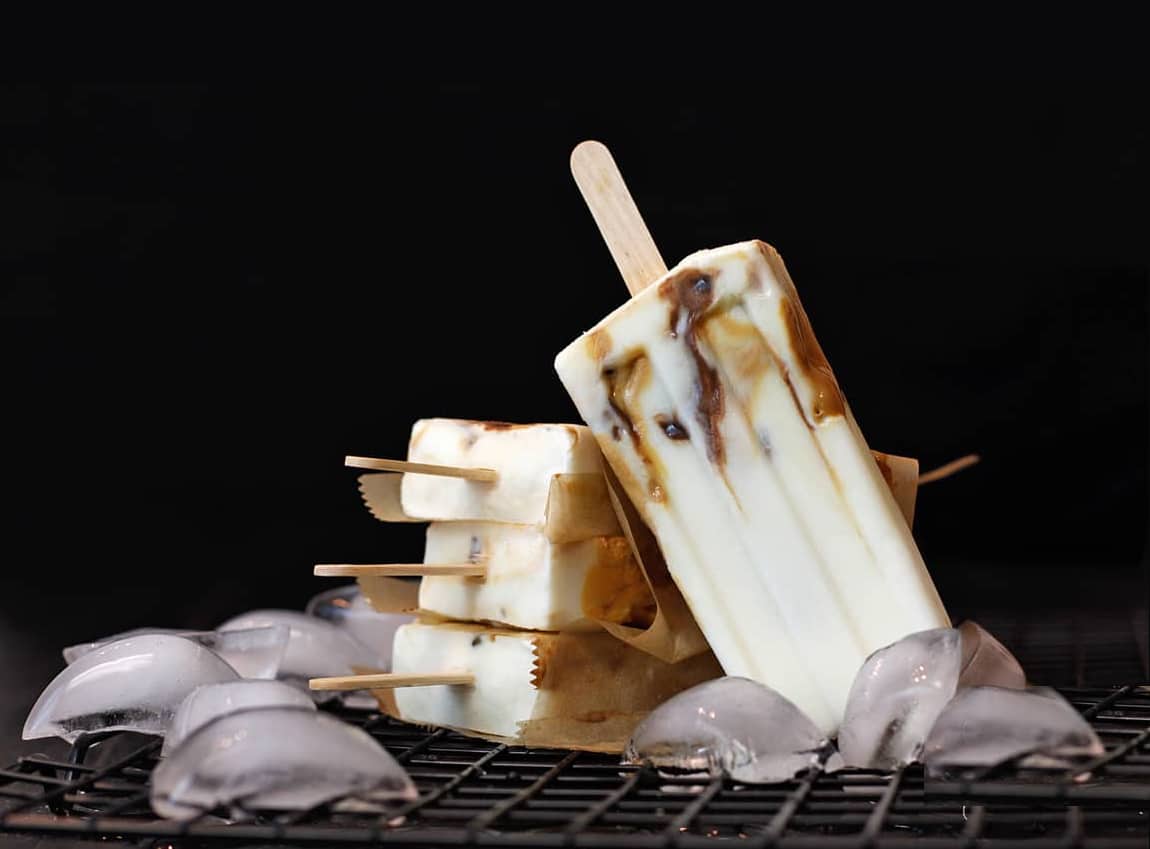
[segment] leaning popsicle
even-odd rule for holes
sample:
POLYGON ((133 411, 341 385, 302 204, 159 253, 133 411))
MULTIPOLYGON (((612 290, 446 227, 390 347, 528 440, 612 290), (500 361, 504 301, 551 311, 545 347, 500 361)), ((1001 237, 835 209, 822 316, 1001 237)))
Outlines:
POLYGON ((838 723, 856 670, 871 652, 911 632, 950 624, 905 522, 856 424, 812 330, 780 257, 770 246, 757 240, 693 254, 559 354, 556 370, 614 470, 658 538, 671 573, 727 673, 754 678, 782 692, 830 732, 838 723))
POLYGON ((765 242, 747 242, 693 254, 668 272, 606 148, 596 142, 584 142, 572 154, 572 172, 634 297, 559 354, 555 367, 581 415, 594 432, 606 458, 658 539, 670 572, 727 673, 753 678, 783 693, 829 733, 837 727, 856 670, 871 652, 913 631, 948 626, 948 618, 900 511, 854 420, 779 255, 765 242))

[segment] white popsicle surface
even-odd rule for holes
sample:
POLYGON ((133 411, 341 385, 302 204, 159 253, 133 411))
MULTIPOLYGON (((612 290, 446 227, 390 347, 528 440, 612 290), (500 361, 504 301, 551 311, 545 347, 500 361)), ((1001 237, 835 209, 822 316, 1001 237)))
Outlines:
POLYGON ((727 674, 753 678, 781 692, 831 734, 839 720, 855 673, 869 653, 912 632, 950 624, 898 506, 863 438, 817 342, 779 255, 763 242, 747 242, 694 254, 565 349, 555 361, 558 374, 623 484, 659 540, 670 571, 727 674))
POLYGON ((484 577, 425 576, 420 584, 419 608, 450 619, 489 622, 511 627, 538 630, 597 630, 596 619, 642 627, 649 626, 655 614, 655 602, 624 536, 595 537, 572 543, 555 544, 536 526, 472 522, 449 522, 429 524, 424 559, 426 563, 478 563, 487 567, 484 577))

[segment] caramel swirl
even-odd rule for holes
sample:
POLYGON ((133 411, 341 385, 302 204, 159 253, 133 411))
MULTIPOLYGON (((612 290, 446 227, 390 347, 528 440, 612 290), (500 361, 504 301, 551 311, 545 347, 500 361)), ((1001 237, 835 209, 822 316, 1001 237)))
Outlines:
POLYGON ((828 417, 845 415, 845 400, 827 360, 814 334, 809 321, 800 303, 785 297, 780 300, 781 313, 795 359, 804 376, 811 384, 814 398, 811 413, 814 423, 818 424, 828 417))
POLYGON ((702 355, 698 341, 699 322, 714 302, 713 272, 692 268, 685 268, 666 278, 659 286, 658 295, 671 303, 668 332, 674 339, 682 335, 694 362, 696 371, 694 394, 696 417, 703 429, 708 455, 712 462, 721 465, 725 460, 725 450, 720 429, 720 423, 725 411, 724 390, 717 371, 702 355))

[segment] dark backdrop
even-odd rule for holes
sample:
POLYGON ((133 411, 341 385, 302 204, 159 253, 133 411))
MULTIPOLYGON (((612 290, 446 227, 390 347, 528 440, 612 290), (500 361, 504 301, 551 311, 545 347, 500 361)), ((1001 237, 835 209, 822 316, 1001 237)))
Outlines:
POLYGON ((1019 605, 1044 593, 1084 599, 1101 576, 1138 576, 1147 540, 1147 90, 1117 84, 789 83, 766 81, 735 84, 407 84, 40 88, 11 86, 0 91, 0 336, 4 359, 3 614, 25 634, 52 631, 50 642, 150 623, 207 626, 252 605, 297 605, 329 583, 309 576, 314 561, 407 561, 421 556, 419 528, 376 524, 361 506, 344 453, 402 456, 411 421, 429 415, 524 421, 571 420, 575 413, 551 367, 554 353, 624 299, 624 289, 567 172, 568 150, 585 136, 610 143, 668 263, 698 248, 758 236, 784 254, 821 340, 872 447, 920 457, 925 468, 976 451, 983 464, 921 492, 915 533, 946 597, 996 593, 1019 605))

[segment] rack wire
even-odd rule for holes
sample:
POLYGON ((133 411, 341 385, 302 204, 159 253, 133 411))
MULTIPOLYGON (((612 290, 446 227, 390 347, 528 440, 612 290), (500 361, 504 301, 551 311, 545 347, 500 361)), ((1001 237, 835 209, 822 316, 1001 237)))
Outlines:
POLYGON ((935 849, 978 847, 1146 849, 1150 831, 1150 686, 1129 686, 1117 689, 1069 689, 1062 692, 1091 721, 1107 748, 1086 782, 1067 781, 1025 770, 995 771, 961 781, 931 781, 917 766, 892 774, 860 770, 808 775, 783 785, 751 786, 719 778, 661 775, 654 770, 622 765, 614 756, 486 743, 444 730, 428 732, 369 711, 336 710, 340 717, 364 728, 403 763, 420 790, 419 799, 384 817, 323 806, 306 812, 234 823, 207 814, 187 824, 156 819, 148 804, 148 780, 158 758, 159 740, 137 736, 131 750, 107 759, 100 751, 134 740, 123 735, 91 736, 78 740, 64 760, 27 756, 0 773, 0 831, 157 841, 178 847, 268 845, 347 845, 541 847, 713 847, 720 838, 750 847, 848 847, 862 849, 914 846, 935 849))

